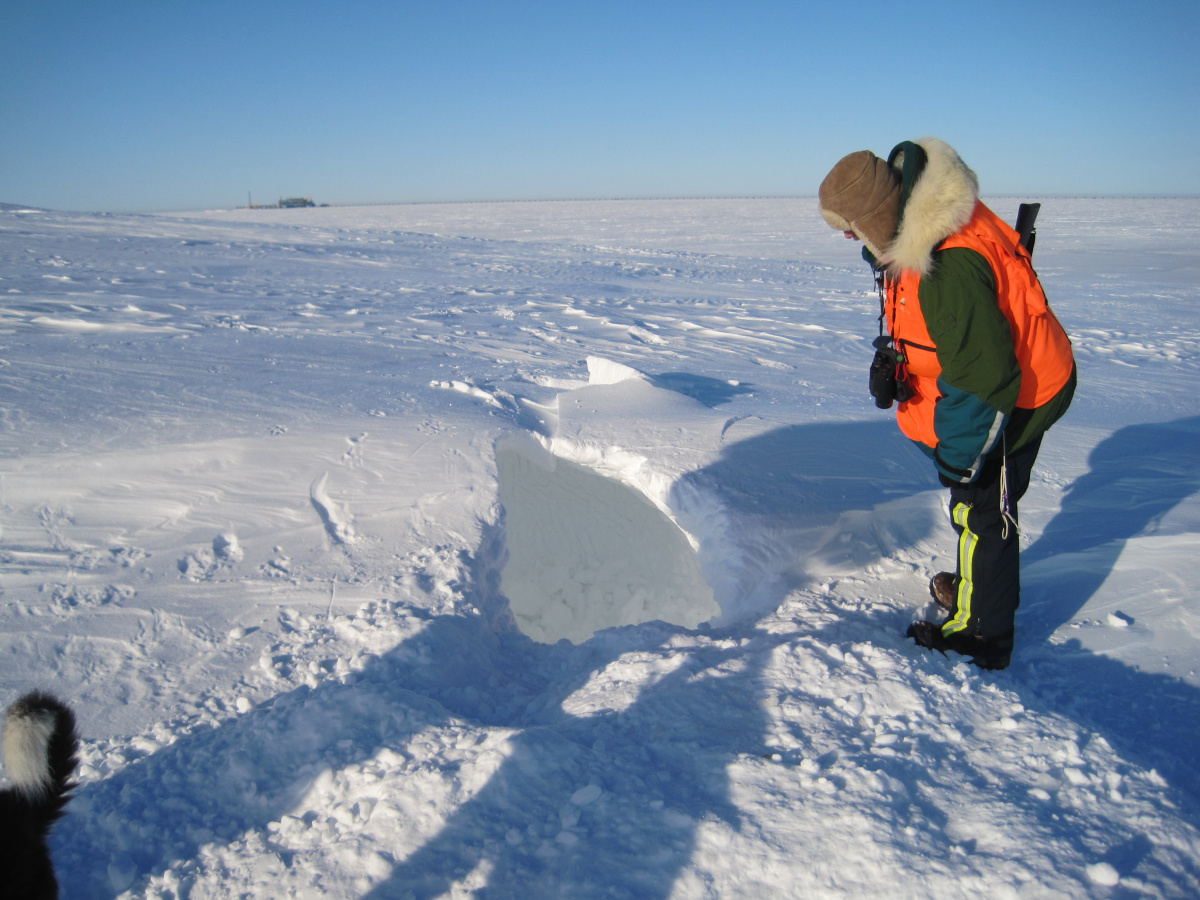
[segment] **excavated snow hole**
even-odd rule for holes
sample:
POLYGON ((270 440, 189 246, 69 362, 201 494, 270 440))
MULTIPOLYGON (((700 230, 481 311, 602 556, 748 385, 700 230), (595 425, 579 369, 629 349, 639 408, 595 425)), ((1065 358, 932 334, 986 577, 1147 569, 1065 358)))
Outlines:
POLYGON ((538 642, 552 643, 564 638, 579 644, 601 629, 658 620, 693 628, 720 612, 701 570, 693 547, 678 526, 638 491, 524 441, 511 440, 496 447, 500 499, 505 511, 505 539, 508 556, 500 582, 521 631, 538 642))

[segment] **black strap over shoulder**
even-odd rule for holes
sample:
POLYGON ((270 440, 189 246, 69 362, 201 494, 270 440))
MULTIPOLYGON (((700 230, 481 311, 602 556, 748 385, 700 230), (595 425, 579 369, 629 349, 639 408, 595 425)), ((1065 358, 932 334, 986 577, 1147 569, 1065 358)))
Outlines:
POLYGON ((1022 203, 1019 207, 1015 228, 1020 238, 1020 242, 1032 256, 1036 235, 1035 223, 1041 204, 1037 203, 1022 203))
POLYGON ((907 205, 912 189, 927 163, 928 159, 926 151, 918 144, 912 141, 904 141, 892 149, 887 160, 888 165, 899 169, 901 175, 902 203, 901 210, 907 205))

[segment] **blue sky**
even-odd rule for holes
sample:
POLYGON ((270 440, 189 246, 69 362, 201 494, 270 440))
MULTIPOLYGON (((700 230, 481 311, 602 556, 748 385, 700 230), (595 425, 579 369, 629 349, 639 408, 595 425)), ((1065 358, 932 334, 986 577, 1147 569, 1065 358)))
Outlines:
POLYGON ((0 0, 0 201, 69 209, 124 211, 221 208, 303 194, 332 204, 510 199, 813 195, 824 173, 845 153, 866 148, 883 155, 899 140, 931 134, 949 141, 979 174, 985 194, 1200 194, 1200 2, 914 2, 642 2, 429 0, 418 2, 0 0))

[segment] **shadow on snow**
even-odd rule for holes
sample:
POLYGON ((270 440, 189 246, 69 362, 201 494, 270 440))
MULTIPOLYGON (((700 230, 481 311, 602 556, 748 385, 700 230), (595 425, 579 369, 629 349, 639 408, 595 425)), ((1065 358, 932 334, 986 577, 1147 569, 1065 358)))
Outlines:
MULTIPOLYGON (((341 772, 390 748, 403 754, 415 737, 440 729, 512 728, 504 758, 479 791, 453 810, 437 834, 417 848, 396 848, 394 871, 371 896, 436 897, 483 862, 492 866, 480 896, 666 897, 693 851, 700 822, 716 819, 738 829, 740 815, 730 798, 727 768, 738 757, 763 753, 762 671, 784 637, 765 634, 741 622, 734 640, 694 640, 682 665, 642 688, 627 708, 571 715, 563 702, 622 654, 680 656, 669 643, 687 630, 659 622, 607 630, 583 644, 537 644, 510 628, 494 562, 503 555, 502 524, 489 529, 473 561, 467 600, 486 612, 484 616, 432 615, 416 608, 397 611, 426 621, 417 633, 372 661, 350 682, 292 689, 235 719, 181 736, 172 744, 132 763, 110 778, 86 785, 54 837, 67 896, 112 897, 145 876, 201 854, 203 845, 233 842, 301 810, 322 772, 341 772), (580 808, 570 802, 577 791, 592 784, 602 787, 600 798, 580 808)), ((816 424, 730 446, 730 462, 707 473, 732 502, 780 516, 806 514, 833 522, 844 509, 871 507, 870 479, 845 481, 831 491, 820 477, 779 484, 767 475, 757 486, 736 476, 743 465, 807 468, 851 460, 851 467, 867 465, 887 433, 882 426, 816 424)), ((289 850, 270 847, 286 863, 289 850)))
POLYGON ((1200 490, 1200 416, 1165 423, 1134 425, 1119 430, 1100 442, 1088 457, 1089 471, 1068 487, 1059 510, 1034 544, 1022 553, 1023 604, 1018 616, 1018 655, 1032 656, 1035 665, 1028 688, 1052 702, 1052 706, 1101 732, 1127 758, 1158 771, 1190 795, 1189 821, 1200 825, 1200 776, 1191 760, 1200 737, 1200 691, 1172 675, 1134 670, 1117 660, 1087 650, 1074 640, 1056 645, 1048 643, 1055 630, 1071 622, 1110 575, 1129 539, 1152 532, 1164 516, 1182 501, 1200 490))
MULTIPOLYGON (((501 526, 493 527, 474 558, 469 598, 484 616, 437 616, 406 607, 406 614, 426 620, 422 630, 367 665, 352 681, 289 690, 237 719, 182 736, 172 744, 79 791, 75 807, 53 836, 66 896, 113 897, 133 880, 196 857, 204 844, 236 841, 296 810, 322 770, 339 772, 391 748, 403 754, 415 737, 440 729, 512 728, 504 756, 478 792, 452 810, 438 832, 418 847, 395 849, 391 874, 368 895, 373 898, 438 896, 479 866, 491 866, 476 897, 542 896, 666 898, 696 848, 697 828, 708 819, 739 829, 740 815, 730 796, 728 766, 740 757, 764 753, 763 674, 773 651, 790 638, 766 634, 747 621, 728 633, 734 640, 693 641, 683 663, 643 689, 627 707, 570 714, 563 702, 625 653, 680 655, 671 639, 694 633, 661 622, 608 630, 578 646, 537 644, 510 628, 492 560, 503 555, 501 526), (572 804, 575 793, 592 784, 603 790, 593 804, 572 804), (681 721, 691 725, 679 734, 670 726, 681 721)), ((719 492, 725 505, 762 526, 801 534, 827 527, 848 511, 871 510, 893 490, 899 497, 929 488, 920 459, 889 423, 843 423, 787 427, 729 446, 721 459, 695 477, 719 492)), ((1159 768, 1196 798, 1197 784, 1182 759, 1195 742, 1200 701, 1197 691, 1175 679, 1142 673, 1078 648, 1045 643, 1055 627, 1073 616, 1103 580, 1104 572, 1083 580, 1040 582, 1019 655, 1040 642, 1028 682, 1012 688, 1040 697, 1040 705, 1090 722, 1130 759, 1159 768), (1103 695, 1082 686, 1104 684, 1103 695)), ((1035 563, 1062 552, 1102 551, 1110 569, 1123 543, 1196 489, 1196 419, 1124 430, 1095 448, 1091 472, 1079 480, 1028 557, 1035 563), (1121 503, 1131 511, 1099 521, 1095 511, 1121 503)), ((1131 843, 1113 850, 1119 869, 1134 867, 1149 850, 1131 843)), ((286 866, 289 851, 271 846, 286 866)), ((1019 682, 1014 670, 999 677, 1019 682)), ((1194 802, 1185 813, 1196 823, 1194 802)))

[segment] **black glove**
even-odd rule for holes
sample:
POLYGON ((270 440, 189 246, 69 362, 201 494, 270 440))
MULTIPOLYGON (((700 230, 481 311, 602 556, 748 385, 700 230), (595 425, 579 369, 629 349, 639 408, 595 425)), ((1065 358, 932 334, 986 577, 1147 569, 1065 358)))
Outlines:
POLYGON ((913 638, 919 646, 939 651, 944 654, 947 648, 946 642, 940 625, 927 621, 918 621, 910 625, 906 633, 906 637, 913 638))

